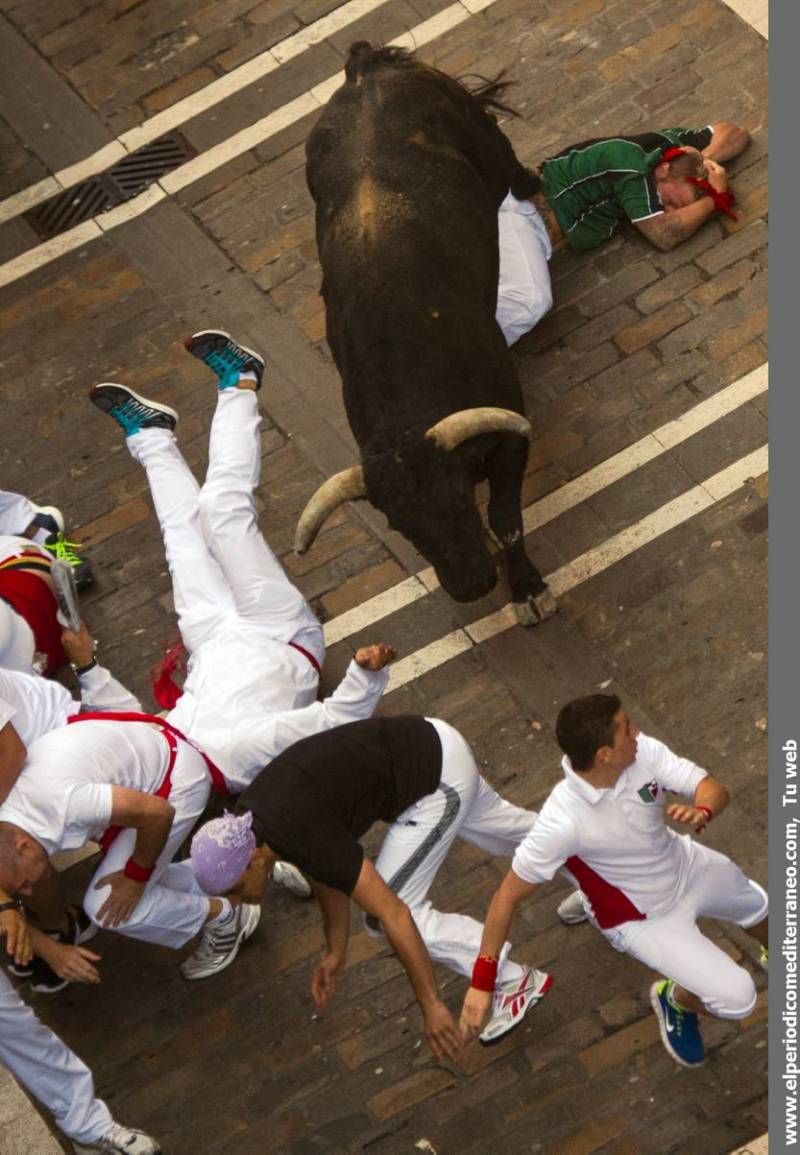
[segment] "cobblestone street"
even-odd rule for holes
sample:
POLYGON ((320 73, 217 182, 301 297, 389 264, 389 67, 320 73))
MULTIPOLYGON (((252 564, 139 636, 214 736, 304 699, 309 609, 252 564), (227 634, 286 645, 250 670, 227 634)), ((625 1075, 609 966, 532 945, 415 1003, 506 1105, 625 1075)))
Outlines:
MULTIPOLYGON (((562 775, 553 722, 565 700, 603 688, 619 694, 640 727, 715 774, 731 789, 732 805, 703 837, 766 886, 767 236, 767 30, 758 7, 713 0, 371 0, 1 0, 0 156, 0 469, 3 487, 64 508, 71 540, 84 543, 97 577, 82 603, 104 663, 152 709, 148 672, 176 631, 170 580, 144 474, 85 396, 92 383, 117 380, 180 411, 179 444, 202 478, 215 395, 207 369, 183 351, 184 334, 214 325, 266 354, 260 523, 282 563, 327 625, 326 692, 338 682, 356 646, 387 640, 401 656, 380 711, 441 717, 465 733, 488 780, 514 803, 537 808, 562 775), (459 606, 427 579, 426 563, 365 504, 342 507, 302 558, 291 551, 297 516, 323 478, 358 461, 327 344, 303 145, 351 41, 386 42, 411 30, 421 58, 455 75, 509 73, 508 100, 520 115, 501 124, 527 166, 587 137, 731 120, 751 131, 751 146, 729 166, 738 220, 716 215, 689 241, 663 254, 630 228, 593 253, 557 252, 551 263, 555 308, 514 350, 533 432, 524 490, 528 551, 559 593, 559 615, 527 631, 502 614, 510 595, 503 580, 486 600, 459 606), (21 210, 172 130, 186 138, 191 160, 148 192, 56 242, 42 240, 21 210)), ((568 890, 560 880, 525 906, 513 929, 516 956, 554 974, 554 988, 514 1034, 492 1049, 469 1046, 461 1068, 437 1064, 426 1045, 413 993, 397 959, 355 921, 347 971, 328 1011, 316 1018, 308 987, 323 939, 318 909, 272 887, 257 934, 230 970, 208 982, 185 983, 175 953, 101 932, 102 986, 72 986, 52 999, 20 989, 39 1015, 87 1060, 114 1115, 159 1137, 166 1155, 349 1153, 463 1155, 726 1155, 767 1131, 766 976, 758 967, 754 941, 735 928, 709 922, 703 928, 752 971, 760 993, 756 1012, 744 1022, 706 1020, 707 1066, 683 1071, 665 1053, 647 995, 653 976, 586 926, 563 926, 555 909, 568 890)), ((436 880, 433 903, 481 917, 508 864, 459 841, 436 880)), ((0 1148, 5 1155, 46 1155, 60 1144, 0 1076, 0 1148)), ((441 967, 436 973, 451 1010, 459 1009, 466 983, 441 967)), ((67 871, 68 890, 77 901, 97 865, 92 858, 67 871)), ((384 829, 366 840, 374 854, 384 829)))

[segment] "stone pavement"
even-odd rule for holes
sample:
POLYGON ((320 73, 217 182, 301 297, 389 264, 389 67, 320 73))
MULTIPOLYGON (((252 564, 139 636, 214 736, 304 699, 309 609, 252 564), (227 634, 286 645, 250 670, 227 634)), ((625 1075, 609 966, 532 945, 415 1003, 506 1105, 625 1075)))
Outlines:
MULTIPOLYGON (((554 913, 564 889, 557 885, 523 911, 513 934, 518 955, 554 972, 555 989, 516 1034, 495 1049, 469 1051, 461 1071, 436 1065, 423 1042, 410 987, 391 954, 359 932, 338 997, 323 1018, 314 1020, 307 985, 321 941, 317 913, 282 893, 269 895, 259 933, 231 970, 209 984, 183 984, 173 954, 101 935, 103 986, 30 1001, 91 1064, 115 1115, 157 1133, 169 1153, 210 1152, 507 1152, 722 1155, 766 1130, 766 990, 747 1024, 709 1023, 710 1063, 701 1071, 680 1071, 663 1052, 647 998, 650 976, 583 928, 563 928, 554 913)), ((204 369, 183 352, 178 339, 191 329, 219 323, 269 354, 260 499, 263 526, 287 568, 327 621, 397 584, 424 564, 371 513, 344 509, 302 560, 289 552, 297 514, 322 477, 356 460, 326 345, 302 145, 314 117, 306 118, 139 217, 1 291, 2 485, 63 505, 98 574, 84 606, 106 662, 147 700, 147 671, 174 630, 169 580, 144 480, 110 426, 82 398, 92 382, 119 379, 180 409, 182 447, 201 474, 213 397, 204 369)), ((520 117, 503 124, 524 162, 532 163, 574 139, 621 130, 732 119, 748 126, 754 142, 732 167, 739 222, 714 220, 676 252, 661 255, 629 232, 594 254, 558 254, 552 264, 556 309, 516 350, 533 436, 524 501, 535 502, 741 378, 766 361, 766 43, 722 0, 677 0, 669 5, 627 0, 500 0, 421 50, 424 58, 455 73, 509 71, 520 117)), ((644 726, 724 778, 735 800, 707 837, 765 882, 766 476, 761 476, 562 597, 560 615, 534 631, 509 630, 434 668, 388 696, 381 709, 439 715, 464 730, 493 784, 514 801, 536 807, 559 776, 553 719, 564 699, 608 684, 621 693, 644 726)), ((6 197, 93 150, 337 8, 333 0, 215 0, 202 6, 181 0, 5 0, 0 21, 39 94, 41 113, 8 92, 0 132, 6 197)), ((550 573, 764 444, 767 394, 760 395, 533 532, 529 544, 539 566, 550 573)), ((196 149, 208 148, 337 71, 351 39, 388 39, 447 7, 436 0, 392 0, 182 127, 196 149)), ((386 637, 405 656, 504 603, 502 588, 481 604, 458 607, 437 591, 331 648, 324 683, 334 685, 354 645, 386 637)), ((460 843, 437 879, 433 900, 480 917, 505 866, 460 843)), ((0 224, 0 261, 36 243, 24 220, 0 224)), ((15 1138, 0 1094, 1 1149, 38 1151, 38 1139, 15 1138)), ((753 965, 747 937, 709 925, 726 950, 753 965)), ((465 983, 439 972, 449 1004, 458 1007, 465 983)), ((94 864, 82 863, 67 876, 77 897, 94 864)))

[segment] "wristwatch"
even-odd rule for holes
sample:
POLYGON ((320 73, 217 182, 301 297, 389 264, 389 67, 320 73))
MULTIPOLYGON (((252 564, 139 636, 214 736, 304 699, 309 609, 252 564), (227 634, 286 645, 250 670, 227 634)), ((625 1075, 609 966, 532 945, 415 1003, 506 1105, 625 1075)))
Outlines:
POLYGON ((16 901, 9 901, 0 903, 0 913, 10 910, 13 910, 21 914, 20 904, 16 901))
POLYGON ((70 663, 70 667, 76 676, 80 677, 96 667, 98 664, 97 658, 93 656, 89 663, 80 667, 74 663, 70 663))

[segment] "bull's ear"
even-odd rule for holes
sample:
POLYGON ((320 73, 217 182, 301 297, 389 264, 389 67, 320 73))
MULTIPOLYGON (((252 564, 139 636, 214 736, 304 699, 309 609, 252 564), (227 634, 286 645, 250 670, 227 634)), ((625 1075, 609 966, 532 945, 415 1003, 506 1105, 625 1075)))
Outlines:
POLYGON ((294 549, 297 554, 303 554, 309 549, 322 526, 329 516, 343 503, 366 498, 366 492, 363 467, 359 465, 351 467, 338 473, 322 484, 309 501, 300 516, 295 535, 294 549))
POLYGON ((436 442, 444 450, 453 450, 464 441, 481 434, 496 432, 512 433, 528 437, 531 430, 530 422, 521 414, 506 409, 494 407, 479 407, 456 412, 444 418, 426 431, 426 437, 436 442))

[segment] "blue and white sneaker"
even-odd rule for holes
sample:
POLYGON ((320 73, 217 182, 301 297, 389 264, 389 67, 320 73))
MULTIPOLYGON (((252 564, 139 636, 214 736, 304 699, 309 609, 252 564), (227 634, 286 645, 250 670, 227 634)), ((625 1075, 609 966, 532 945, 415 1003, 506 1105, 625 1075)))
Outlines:
POLYGON ((147 428, 161 428, 174 431, 178 420, 178 412, 167 406, 144 398, 125 386, 114 383, 101 383, 93 387, 88 394, 92 403, 115 420, 127 438, 147 428))
POLYGON ((218 376, 218 388, 222 391, 236 386, 242 373, 252 373, 255 377, 257 390, 261 387, 266 362, 258 353, 235 342, 227 332, 216 330, 205 330, 186 338, 184 345, 188 352, 208 366, 218 376))
POLYGON ((650 991, 651 1004, 658 1020, 662 1041, 667 1051, 677 1063, 686 1068, 701 1067, 705 1062, 705 1049, 699 1028, 698 1015, 677 1006, 672 1000, 674 984, 671 980, 665 979, 653 984, 650 991))

